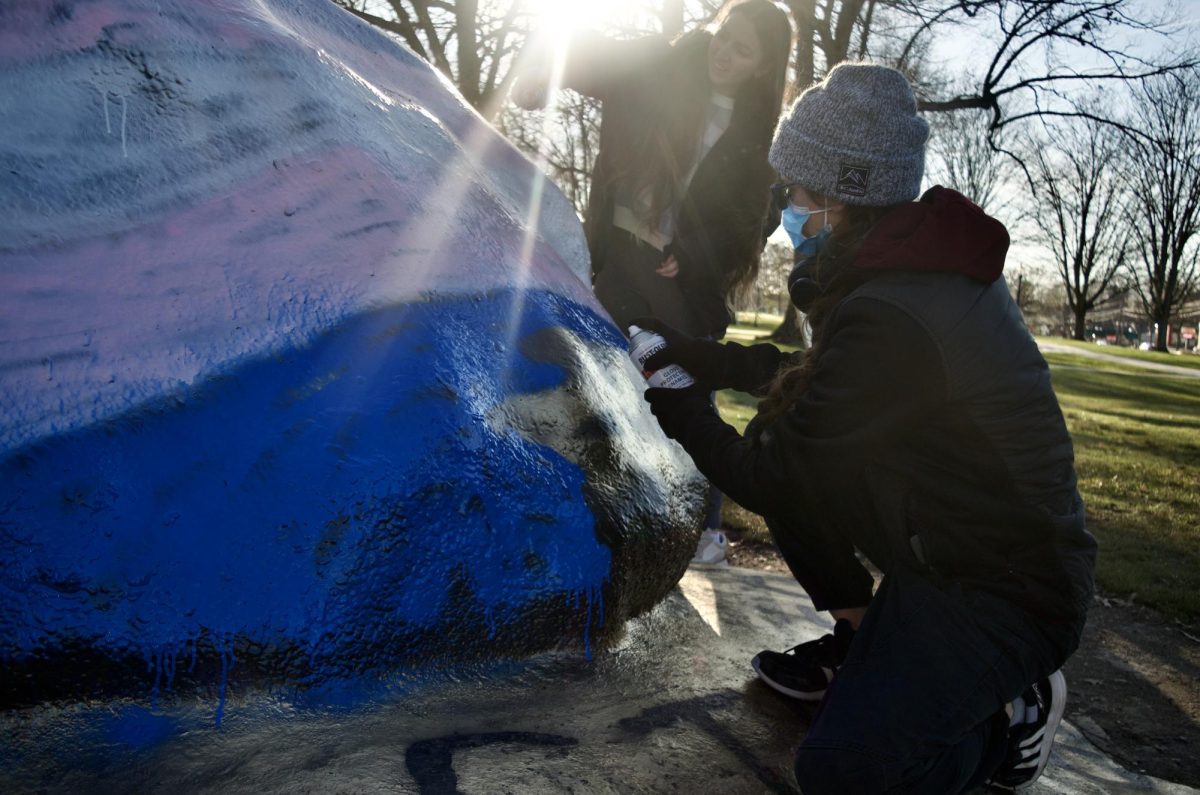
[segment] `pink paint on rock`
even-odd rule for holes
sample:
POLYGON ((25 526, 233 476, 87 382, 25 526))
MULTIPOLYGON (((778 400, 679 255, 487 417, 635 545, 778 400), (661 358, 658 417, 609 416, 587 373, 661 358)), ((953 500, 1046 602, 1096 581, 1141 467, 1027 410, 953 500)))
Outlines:
POLYGON ((556 292, 601 312, 589 288, 547 243, 535 241, 525 273, 513 272, 527 242, 521 220, 501 214, 480 185, 467 190, 474 198, 465 208, 437 201, 438 187, 453 164, 426 167, 424 178, 398 181, 368 153, 346 147, 278 162, 267 171, 244 179, 233 190, 125 233, 91 237, 60 246, 0 255, 6 275, 0 298, 0 361, 12 369, 5 381, 13 388, 13 422, 7 424, 3 447, 13 447, 44 434, 70 431, 76 424, 57 408, 86 400, 89 409, 76 420, 90 423, 148 398, 192 384, 242 358, 267 356, 287 346, 302 345, 345 318, 377 306, 425 299, 432 294, 461 294, 494 288, 531 287, 556 292))
POLYGON ((112 4, 75 5, 66 10, 58 9, 63 4, 50 0, 21 0, 8 5, 4 12, 4 24, 0 29, 0 64, 12 64, 51 56, 61 53, 93 47, 103 36, 103 28, 128 19, 128 12, 112 4), (42 35, 29 35, 30 30, 40 30, 42 35))
POLYGON ((256 43, 289 35, 288 29, 265 5, 254 3, 254 11, 249 10, 246 3, 194 0, 195 4, 215 6, 218 11, 208 18, 214 22, 204 33, 178 25, 164 16, 162 4, 141 2, 64 3, 59 0, 20 0, 4 11, 4 27, 0 29, 0 64, 12 64, 94 48, 99 43, 114 37, 119 41, 141 41, 168 38, 176 42, 185 40, 198 45, 210 42, 209 37, 216 33, 224 46, 235 45, 243 48, 256 43), (29 35, 31 31, 38 31, 40 35, 29 35))

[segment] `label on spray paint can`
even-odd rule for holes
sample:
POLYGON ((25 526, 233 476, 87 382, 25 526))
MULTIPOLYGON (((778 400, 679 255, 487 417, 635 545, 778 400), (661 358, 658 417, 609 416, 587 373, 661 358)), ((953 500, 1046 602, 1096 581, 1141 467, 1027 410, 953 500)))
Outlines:
POLYGON ((630 357, 650 386, 663 388, 680 389, 693 385, 695 381, 683 368, 676 364, 671 364, 654 371, 648 370, 645 366, 645 361, 653 354, 664 348, 668 345, 662 336, 652 331, 642 329, 632 324, 629 328, 630 338, 630 357))

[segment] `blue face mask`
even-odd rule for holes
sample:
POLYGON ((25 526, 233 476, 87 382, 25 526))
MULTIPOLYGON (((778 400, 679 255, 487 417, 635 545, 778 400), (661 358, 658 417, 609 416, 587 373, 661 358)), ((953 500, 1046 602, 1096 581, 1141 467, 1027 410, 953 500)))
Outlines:
POLYGON ((817 210, 812 210, 789 203, 787 207, 782 211, 781 222, 784 229, 791 239, 794 247, 800 254, 807 256, 815 255, 832 230, 832 226, 827 224, 813 236, 806 236, 803 231, 803 227, 811 215, 818 213, 827 213, 829 209, 817 210))

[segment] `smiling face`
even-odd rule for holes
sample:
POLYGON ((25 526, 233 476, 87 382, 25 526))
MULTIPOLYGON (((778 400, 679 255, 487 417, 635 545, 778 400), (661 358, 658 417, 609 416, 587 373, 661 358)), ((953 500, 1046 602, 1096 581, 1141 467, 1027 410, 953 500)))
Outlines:
POLYGON ((708 52, 709 75, 715 92, 732 96, 750 79, 761 76, 765 73, 762 43, 752 24, 743 14, 733 13, 724 22, 711 40, 708 52))

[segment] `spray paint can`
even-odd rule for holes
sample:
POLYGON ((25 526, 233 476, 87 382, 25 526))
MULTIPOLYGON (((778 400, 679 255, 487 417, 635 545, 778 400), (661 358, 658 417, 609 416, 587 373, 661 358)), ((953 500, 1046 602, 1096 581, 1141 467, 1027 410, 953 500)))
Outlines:
POLYGON ((630 357, 650 386, 663 388, 680 389, 693 385, 695 381, 689 373, 677 364, 671 364, 654 371, 647 370, 644 362, 653 354, 665 348, 667 344, 662 336, 652 331, 642 329, 632 324, 629 328, 630 340, 630 357))

